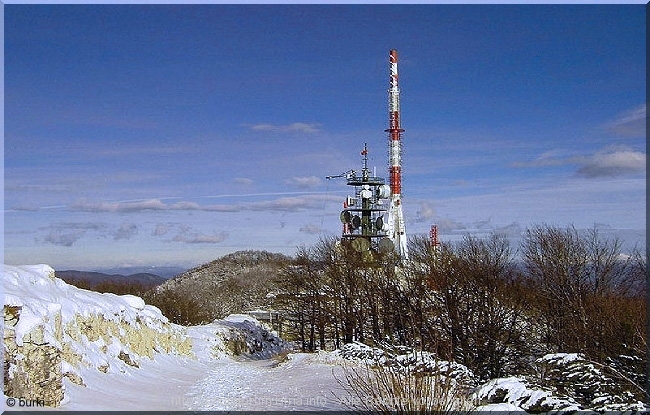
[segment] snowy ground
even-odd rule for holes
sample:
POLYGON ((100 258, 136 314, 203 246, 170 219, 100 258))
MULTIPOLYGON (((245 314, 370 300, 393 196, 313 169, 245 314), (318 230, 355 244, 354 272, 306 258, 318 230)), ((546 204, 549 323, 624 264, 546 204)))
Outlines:
POLYGON ((289 355, 287 361, 279 363, 272 360, 264 360, 235 362, 224 360, 220 361, 205 378, 191 388, 187 408, 194 410, 268 410, 279 411, 302 410, 343 410, 347 409, 339 401, 345 394, 333 373, 337 373, 340 380, 341 367, 324 363, 318 360, 318 355, 301 353, 289 355))
POLYGON ((205 362, 169 356, 158 356, 155 361, 143 362, 141 368, 132 370, 129 374, 104 374, 97 372, 85 377, 88 387, 66 384, 66 399, 59 410, 279 410, 326 410, 347 409, 334 398, 333 391, 339 396, 345 395, 331 372, 336 366, 316 361, 317 355, 301 354, 290 354, 290 360, 275 367, 275 360, 237 360, 226 358, 205 362))
MULTIPOLYGON (((288 344, 249 315, 232 315, 207 325, 187 327, 173 325, 154 307, 146 305, 139 297, 104 294, 78 289, 54 277, 54 270, 44 265, 19 267, 5 266, 3 271, 5 315, 5 351, 10 346, 8 379, 22 386, 33 377, 19 377, 20 370, 35 367, 21 362, 32 362, 25 358, 39 352, 44 344, 75 352, 62 353, 61 372, 76 375, 86 386, 72 383, 73 377, 65 377, 63 400, 55 410, 73 411, 118 410, 141 411, 185 410, 254 411, 286 411, 347 410, 345 403, 358 403, 338 381, 344 380, 344 365, 371 363, 382 357, 377 350, 359 343, 347 345, 337 352, 287 353, 288 344), (156 346, 151 354, 143 345, 156 346), (244 353, 233 357, 233 348, 244 353), (7 321, 15 323, 7 329, 7 321)), ((480 411, 519 412, 523 410, 580 410, 580 405, 571 398, 559 398, 549 391, 529 386, 524 379, 512 377, 489 380, 473 392, 480 411)), ((418 353, 414 362, 429 367, 442 367, 450 362, 424 359, 428 353, 418 353)), ((4 410, 36 410, 50 408, 7 406, 15 397, 4 396, 4 410)), ((578 354, 545 355, 541 360, 578 360, 578 354)), ((453 376, 471 376, 471 372, 461 365, 454 364, 453 376)), ((641 402, 632 403, 623 409, 647 410, 641 402)), ((411 361, 410 355, 394 357, 396 362, 411 361)))
POLYGON ((301 410, 345 410, 346 408, 337 398, 347 396, 335 378, 341 378, 342 368, 338 364, 328 362, 324 354, 293 353, 288 355, 286 361, 281 362, 277 359, 260 359, 221 357, 215 358, 201 348, 200 339, 194 339, 198 356, 196 360, 168 355, 156 356, 155 360, 142 361, 141 367, 132 369, 126 374, 104 374, 94 370, 83 374, 87 384, 85 388, 70 383, 66 384, 66 399, 59 409, 64 410, 274 410, 278 411, 301 410))
MULTIPOLYGON (((54 277, 54 270, 45 265, 19 267, 3 266, 4 305, 21 308, 13 329, 15 341, 20 346, 37 330, 43 333, 44 342, 60 347, 64 344, 81 355, 83 363, 70 363, 64 359, 63 365, 83 380, 84 385, 75 384, 65 376, 63 400, 58 408, 18 405, 19 397, 3 396, 4 410, 37 410, 41 409, 70 411, 125 410, 346 410, 335 396, 344 397, 345 393, 335 377, 336 372, 342 380, 341 360, 333 353, 287 353, 288 344, 266 329, 255 319, 247 315, 233 315, 210 324, 186 328, 170 324, 157 308, 147 306, 137 297, 98 293, 79 289, 54 277), (160 346, 151 357, 136 352, 136 348, 120 341, 129 338, 112 332, 93 336, 85 331, 77 336, 70 336, 72 328, 61 330, 61 326, 75 322, 78 317, 88 318, 99 314, 101 322, 116 320, 122 333, 131 326, 144 331, 148 326, 160 333, 186 337, 191 341, 191 353, 185 354, 174 351, 162 352, 160 346), (137 367, 125 363, 118 355, 124 351, 137 361, 137 367), (236 357, 229 353, 233 344, 242 348, 244 353, 236 357), (15 397, 16 406, 7 406, 15 397), (86 336, 99 337, 91 341, 86 336)), ((18 353, 14 358, 18 361, 25 358, 18 353)))
MULTIPOLYGON (((131 411, 194 410, 268 410, 281 411, 304 410, 343 410, 348 409, 336 398, 348 396, 336 380, 335 373, 340 380, 342 369, 337 363, 329 363, 321 354, 291 353, 285 362, 280 362, 276 359, 260 359, 200 356, 196 359, 161 354, 151 360, 143 359, 139 368, 131 368, 125 373, 102 373, 96 370, 87 370, 82 373, 87 387, 78 386, 65 380, 66 396, 62 405, 54 410, 79 411, 127 410, 131 411)), ((32 407, 23 409, 37 410, 42 408, 32 407)), ((17 406, 6 410, 21 410, 17 406)))
MULTIPOLYGON (((222 341, 214 336, 215 330, 223 327, 214 324, 204 326, 190 327, 187 332, 192 339, 195 358, 166 354, 158 354, 152 359, 141 359, 139 368, 127 368, 125 373, 103 373, 91 368, 82 370, 81 374, 87 387, 76 385, 65 379, 65 398, 58 410, 70 411, 109 410, 149 411, 166 410, 272 410, 279 411, 302 410, 343 410, 347 408, 336 398, 348 396, 336 380, 343 378, 339 359, 332 353, 291 353, 283 357, 234 357, 213 350, 222 341)), ((240 322, 244 316, 231 316, 226 321, 240 322)))

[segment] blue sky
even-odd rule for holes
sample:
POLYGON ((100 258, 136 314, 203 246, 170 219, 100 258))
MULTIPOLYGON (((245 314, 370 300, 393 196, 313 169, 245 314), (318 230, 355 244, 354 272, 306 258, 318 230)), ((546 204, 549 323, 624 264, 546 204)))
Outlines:
POLYGON ((239 249, 262 249, 293 254, 297 246, 314 244, 321 236, 340 234, 339 212, 348 190, 343 180, 325 180, 325 176, 360 168, 360 149, 368 142, 370 166, 386 177, 388 51, 398 49, 403 133, 403 200, 408 234, 426 233, 437 222, 443 240, 452 240, 465 233, 505 232, 514 237, 535 224, 594 228, 645 246, 646 210, 645 5, 430 5, 388 5, 141 5, 5 6, 4 256, 8 264, 47 263, 57 268, 95 269, 120 266, 167 265, 194 266, 239 249))

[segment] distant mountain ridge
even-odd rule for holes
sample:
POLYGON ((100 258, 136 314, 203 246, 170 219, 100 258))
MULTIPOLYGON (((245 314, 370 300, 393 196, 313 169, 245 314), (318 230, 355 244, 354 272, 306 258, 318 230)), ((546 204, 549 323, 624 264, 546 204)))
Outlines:
POLYGON ((109 274, 98 272, 70 270, 57 270, 55 273, 57 277, 72 285, 81 282, 87 283, 91 289, 95 288, 99 285, 108 283, 115 284, 137 284, 143 286, 143 288, 151 288, 164 283, 167 279, 155 274, 149 273, 138 273, 129 275, 113 274, 109 274))
POLYGON ((127 276, 135 274, 141 274, 143 273, 156 275, 166 279, 172 278, 188 270, 188 267, 172 266, 132 266, 128 267, 119 267, 95 269, 92 271, 112 275, 117 274, 127 276))

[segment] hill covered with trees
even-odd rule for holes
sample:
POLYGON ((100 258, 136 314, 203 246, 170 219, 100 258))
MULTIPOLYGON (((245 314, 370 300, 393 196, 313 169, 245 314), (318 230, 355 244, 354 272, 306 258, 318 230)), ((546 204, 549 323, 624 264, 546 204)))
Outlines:
POLYGON ((230 314, 243 312, 258 308, 270 307, 272 303, 272 295, 280 271, 290 263, 291 259, 285 255, 261 251, 248 250, 233 253, 186 271, 145 293, 143 297, 147 303, 157 306, 167 318, 178 324, 193 325, 208 323, 216 319, 223 318, 230 314))

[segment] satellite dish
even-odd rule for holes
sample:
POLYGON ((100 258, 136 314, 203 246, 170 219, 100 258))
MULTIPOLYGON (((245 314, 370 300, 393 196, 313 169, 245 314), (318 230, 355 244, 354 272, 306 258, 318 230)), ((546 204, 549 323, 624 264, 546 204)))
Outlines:
POLYGON ((359 228, 361 225, 361 219, 358 215, 354 215, 352 218, 351 223, 352 221, 352 228, 355 229, 359 228))
POLYGON ((372 196, 372 191, 368 189, 363 189, 362 191, 361 189, 360 195, 362 199, 370 199, 372 196))
POLYGON ((352 246, 355 251, 362 253, 368 251, 370 248, 370 242, 365 238, 357 238, 352 241, 352 246))
POLYGON ((391 193, 390 188, 390 186, 386 185, 382 185, 377 188, 377 197, 380 198, 385 199, 389 198, 391 193))
POLYGON ((388 238, 384 238, 380 240, 379 245, 379 251, 383 254, 387 254, 393 251, 394 249, 394 244, 391 239, 388 238))
POLYGON ((378 231, 382 231, 384 226, 383 217, 384 216, 378 216, 375 222, 375 226, 377 230, 378 231))
POLYGON ((351 215, 349 211, 345 210, 341 212, 340 217, 341 222, 345 224, 346 223, 350 223, 351 219, 351 215))

